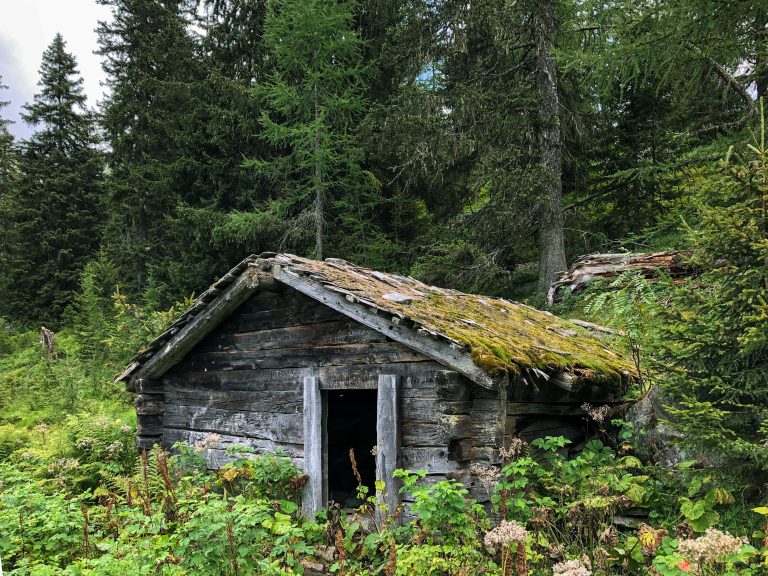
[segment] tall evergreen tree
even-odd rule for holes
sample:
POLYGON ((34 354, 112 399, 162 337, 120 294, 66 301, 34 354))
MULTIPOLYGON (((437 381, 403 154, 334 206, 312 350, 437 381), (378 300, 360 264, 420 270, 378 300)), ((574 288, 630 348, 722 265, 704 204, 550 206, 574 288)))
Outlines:
MULTIPOLYGON (((17 168, 17 157, 14 139, 8 128, 12 121, 3 118, 1 114, 3 110, 10 102, 0 99, 0 194, 7 194, 16 176, 17 168)), ((2 76, 0 76, 0 91, 8 89, 2 82, 2 76)))
POLYGON ((192 90, 195 77, 195 45, 188 31, 190 2, 182 0, 99 0, 99 4, 112 7, 112 19, 98 26, 99 44, 110 93, 103 104, 102 123, 110 149, 110 214, 106 231, 105 252, 117 265, 127 282, 129 291, 138 292, 148 289, 151 280, 165 290, 165 266, 174 260, 177 250, 168 237, 168 219, 182 200, 193 200, 198 191, 194 185, 195 163, 186 157, 197 108, 192 90))
POLYGON ((372 200, 370 184, 361 170, 362 151, 354 135, 355 120, 360 118, 365 110, 366 72, 362 60, 362 42, 353 21, 355 5, 352 1, 328 2, 321 0, 276 0, 270 4, 265 25, 265 42, 274 60, 274 70, 266 80, 257 86, 256 94, 263 99, 266 109, 261 117, 265 140, 286 153, 275 160, 253 162, 253 166, 270 173, 282 189, 279 200, 280 209, 293 217, 294 225, 289 234, 306 239, 307 227, 314 230, 314 257, 321 258, 334 249, 326 246, 329 220, 340 204, 361 209, 372 200))
POLYGON ((537 133, 539 159, 544 169, 543 196, 539 213, 539 292, 544 295, 560 272, 567 271, 564 238, 564 226, 562 176, 561 123, 558 75, 554 55, 557 27, 556 16, 558 0, 541 0, 533 8, 533 40, 536 53, 535 68, 539 118, 537 133))
POLYGON ((6 263, 10 290, 2 302, 3 312, 9 317, 55 325, 77 289, 81 272, 86 263, 98 249, 102 194, 102 158, 97 150, 92 113, 86 109, 86 101, 74 56, 65 51, 65 41, 58 33, 43 55, 39 81, 40 91, 25 108, 23 119, 38 130, 23 144, 20 160, 20 180, 17 193, 11 202, 12 222, 7 222, 13 240, 6 263))
POLYGON ((554 56, 555 11, 561 3, 507 2, 500 0, 472 3, 451 0, 437 3, 419 0, 409 2, 403 18, 390 37, 407 79, 391 106, 394 113, 381 124, 388 135, 378 140, 398 168, 392 177, 416 186, 432 212, 436 226, 424 254, 415 262, 418 272, 437 282, 456 282, 464 289, 498 291, 516 268, 540 260, 544 286, 547 277, 564 268, 559 84, 554 56), (541 230, 541 249, 537 249, 536 230, 541 230))
MULTIPOLYGON (((18 170, 18 151, 13 137, 8 128, 11 121, 6 119, 1 115, 2 111, 10 102, 0 99, 0 226, 5 231, 0 237, 0 299, 7 299, 12 297, 10 292, 12 288, 9 284, 10 278, 8 266, 9 262, 10 248, 14 243, 12 224, 14 220, 12 206, 17 194, 19 177, 18 170)), ((7 89, 0 76, 0 91, 7 89)))

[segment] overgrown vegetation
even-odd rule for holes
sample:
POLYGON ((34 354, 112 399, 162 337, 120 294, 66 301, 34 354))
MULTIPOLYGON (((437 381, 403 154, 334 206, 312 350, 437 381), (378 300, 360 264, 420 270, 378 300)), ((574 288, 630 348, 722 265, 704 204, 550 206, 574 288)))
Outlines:
MULTIPOLYGON (((87 109, 76 62, 59 35, 42 57, 40 91, 24 110, 38 132, 18 143, 0 117, 0 539, 2 570, 13 575, 265 574, 422 575, 767 575, 768 560, 768 146, 762 98, 768 95, 768 11, 763 1, 682 0, 674 2, 344 0, 96 0, 113 11, 97 30, 109 91, 98 112, 87 109), (564 237, 567 257, 594 251, 690 249, 693 275, 685 280, 624 274, 559 303, 555 311, 613 327, 631 365, 601 350, 558 349, 557 362, 583 354, 608 369, 631 368, 641 375, 626 400, 654 399, 659 410, 647 432, 601 406, 584 406, 597 435, 578 447, 559 437, 511 441, 497 466, 474 465, 472 475, 492 504, 482 506, 457 481, 432 482, 419 470, 397 472, 411 503, 409 510, 375 510, 375 498, 360 487, 361 508, 350 518, 333 506, 314 519, 301 516, 297 497, 305 478, 288 457, 231 447, 232 462, 213 474, 201 457, 218 439, 139 454, 134 447, 135 419, 131 398, 112 378, 210 282, 248 254, 272 250, 346 258, 377 269, 407 273, 440 286, 537 303, 537 260, 562 248, 536 242, 537 236, 564 237), (660 438, 677 452, 674 465, 662 469, 649 460, 649 435, 660 438)), ((520 352, 501 334, 478 343, 476 359, 507 370, 520 352)), ((461 341, 452 304, 445 304, 446 330, 461 341)), ((466 303, 492 329, 479 297, 466 303)))
MULTIPOLYGON (((0 554, 10 575, 35 574, 302 574, 311 569, 340 574, 490 574, 573 575, 604 574, 765 574, 768 567, 767 508, 749 506, 737 489, 687 462, 669 471, 646 466, 632 454, 635 434, 620 421, 614 423, 621 443, 621 452, 595 439, 571 459, 562 454, 569 441, 552 436, 527 444, 517 439, 504 451, 505 465, 474 470, 494 503, 489 510, 468 498, 466 487, 452 480, 423 484, 424 472, 398 472, 416 518, 402 524, 401 509, 389 511, 374 522, 375 499, 369 499, 349 518, 333 506, 313 519, 302 516, 297 502, 304 478, 287 456, 232 451, 233 461, 215 473, 206 471, 202 453, 215 437, 195 446, 177 445, 171 455, 158 448, 137 457, 131 449, 133 428, 105 418, 83 423, 67 422, 63 429, 72 433, 67 452, 42 453, 25 445, 5 452, 0 470, 0 554)), ((605 433, 615 429, 598 420, 605 433)))

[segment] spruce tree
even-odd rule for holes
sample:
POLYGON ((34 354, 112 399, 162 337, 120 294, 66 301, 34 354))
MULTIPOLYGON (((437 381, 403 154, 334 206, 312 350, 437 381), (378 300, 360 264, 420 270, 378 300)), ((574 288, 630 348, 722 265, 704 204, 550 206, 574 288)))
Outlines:
MULTIPOLYGON (((0 226, 5 231, 0 237, 0 300, 6 300, 10 297, 9 274, 9 263, 10 247, 14 244, 12 224, 14 220, 12 206, 17 194, 19 177, 18 170, 18 152, 13 136, 7 128, 11 121, 2 117, 2 111, 10 102, 0 99, 0 226)), ((0 76, 0 90, 7 89, 0 76)))
POLYGON ((55 326, 78 287, 80 275, 86 263, 98 251, 103 167, 101 156, 97 150, 92 113, 85 107, 86 99, 74 56, 65 51, 65 41, 58 33, 44 53, 40 72, 39 91, 32 102, 25 105, 23 119, 37 131, 21 145, 20 178, 16 194, 10 203, 11 222, 6 222, 13 242, 8 248, 8 293, 2 303, 3 311, 7 316, 29 322, 39 322, 55 326))
POLYGON ((112 9, 112 20, 98 23, 99 49, 111 92, 103 104, 101 120, 110 149, 109 164, 110 211, 105 234, 105 254, 118 266, 129 293, 141 293, 153 285, 163 299, 172 298, 165 274, 167 265, 175 261, 179 249, 169 236, 169 221, 181 201, 195 201, 199 191, 196 185, 195 159, 188 158, 189 138, 198 122, 196 101, 193 92, 195 77, 195 45, 188 32, 188 2, 183 0, 98 0, 112 9))
MULTIPOLYGON (((0 194, 7 194, 12 185, 12 181, 16 179, 17 167, 17 155, 13 136, 7 127, 13 122, 2 117, 2 111, 10 102, 0 99, 0 194)), ((0 76, 0 91, 8 89, 2 82, 2 76, 0 76)))

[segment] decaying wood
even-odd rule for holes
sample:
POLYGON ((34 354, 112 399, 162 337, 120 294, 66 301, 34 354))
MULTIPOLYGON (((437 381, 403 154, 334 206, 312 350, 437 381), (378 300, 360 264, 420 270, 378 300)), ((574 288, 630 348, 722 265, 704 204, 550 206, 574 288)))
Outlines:
POLYGON ((562 287, 568 287, 571 292, 577 292, 585 288, 588 284, 596 279, 609 280, 627 271, 639 271, 647 278, 651 279, 658 278, 660 271, 669 276, 676 279, 684 278, 693 274, 696 270, 686 262, 691 255, 691 251, 673 250, 664 252, 613 254, 594 254, 583 256, 572 265, 568 272, 562 275, 550 285, 547 299, 550 306, 559 298, 559 293, 562 287))
POLYGON ((495 389, 497 384, 489 375, 475 364, 467 351, 452 348, 449 343, 434 339, 393 323, 388 319, 372 313, 366 308, 350 302, 343 296, 329 291, 315 283, 283 269, 275 264, 272 269, 275 279, 294 288, 298 291, 319 301, 368 327, 372 328, 405 345, 465 375, 478 384, 489 389, 495 389))
POLYGON ((162 376, 168 368, 174 365, 201 340, 254 292, 261 281, 267 281, 266 275, 258 275, 245 273, 226 289, 224 293, 205 307, 160 350, 147 361, 139 370, 132 380, 139 378, 146 378, 150 379, 162 376))
POLYGON ((327 504, 327 497, 323 475, 323 414, 322 400, 318 378, 312 376, 304 378, 304 395, 303 399, 304 407, 303 422, 304 470, 308 477, 304 490, 302 501, 304 511, 311 519, 323 507, 327 504))
MULTIPOLYGON (((471 482, 467 469, 472 462, 498 463, 500 446, 513 433, 527 437, 571 431, 583 423, 579 407, 586 393, 605 398, 607 391, 587 385, 577 393, 566 390, 532 378, 530 384, 483 377, 487 388, 477 384, 478 373, 469 368, 469 352, 431 331, 421 334, 410 319, 379 311, 372 305, 361 305, 360 295, 324 289, 323 278, 284 272, 286 285, 279 281, 263 291, 241 285, 249 273, 270 276, 252 266, 219 287, 216 299, 201 302, 184 324, 174 325, 166 332, 164 346, 131 377, 138 409, 138 446, 147 448, 160 441, 167 447, 180 440, 196 445, 212 467, 222 466, 233 458, 226 449, 234 444, 246 444, 258 452, 283 450, 309 474, 312 493, 305 495, 309 514, 327 502, 327 455, 322 452, 328 411, 323 406, 326 390, 377 389, 378 477, 395 489, 390 477, 393 466, 427 471, 426 483, 454 476, 471 482)), ((379 496, 392 509, 397 503, 395 490, 379 496)), ((476 485, 471 494, 488 499, 476 485)), ((277 266, 275 277, 283 278, 277 266)))
MULTIPOLYGON (((376 494, 377 502, 386 506, 388 512, 392 514, 396 509, 399 503, 399 485, 394 476, 394 471, 399 467, 400 441, 400 413, 399 380, 397 376, 391 375, 380 375, 378 381, 377 407, 376 418, 376 435, 377 439, 376 454, 376 481, 383 481, 383 490, 377 489, 376 494)), ((380 522, 387 515, 377 508, 377 514, 380 522)))

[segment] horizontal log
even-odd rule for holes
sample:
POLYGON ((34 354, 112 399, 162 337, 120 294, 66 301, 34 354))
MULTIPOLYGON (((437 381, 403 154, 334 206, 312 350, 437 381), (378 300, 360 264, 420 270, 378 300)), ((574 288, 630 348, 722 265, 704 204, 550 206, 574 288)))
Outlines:
POLYGON ((167 405, 164 415, 164 427, 194 430, 225 434, 292 444, 303 444, 303 414, 286 414, 233 411, 207 407, 167 405))
POLYGON ((222 351, 227 352, 265 350, 280 348, 311 347, 328 346, 334 344, 345 344, 369 342, 386 342, 386 337, 375 331, 349 319, 344 319, 320 323, 299 325, 282 328, 269 329, 231 334, 227 333, 208 337, 195 348, 194 352, 201 352, 222 351))
POLYGON ((577 442, 584 438, 586 433, 586 428, 584 425, 562 424, 552 426, 548 426, 536 424, 525 426, 518 426, 513 435, 529 442, 537 438, 542 438, 548 436, 563 436, 575 442, 577 442))
POLYGON ((280 413, 289 414, 302 412, 303 400, 301 393, 295 390, 287 391, 276 391, 272 390, 262 391, 212 391, 201 389, 184 389, 183 391, 166 394, 166 404, 205 407, 210 407, 223 410, 251 412, 280 413))
POLYGON ((456 462, 448 461, 448 451, 447 447, 403 447, 401 450, 401 463, 403 468, 411 470, 424 470, 431 474, 443 474, 459 470, 459 466, 456 462))
POLYGON ((279 389, 291 389, 295 386, 299 386, 305 376, 319 376, 323 389, 340 388, 376 389, 379 374, 392 374, 402 377, 403 396, 425 396, 424 391, 434 390, 434 373, 441 368, 440 364, 430 361, 380 364, 376 365, 329 366, 315 368, 289 368, 229 371, 188 371, 174 370, 165 375, 164 381, 171 386, 232 386, 241 389, 266 390, 276 386, 283 386, 279 389))
POLYGON ((281 451, 292 458, 303 458, 303 445, 252 438, 222 433, 213 433, 205 431, 173 428, 164 428, 162 440, 164 445, 171 446, 177 442, 183 442, 191 446, 207 446, 215 450, 224 451, 235 445, 244 445, 250 447, 257 453, 274 453, 281 451))
POLYGON ((203 370, 249 370, 287 368, 316 368, 327 366, 373 365, 406 362, 418 362, 424 360, 424 356, 398 344, 381 342, 381 343, 342 344, 313 348, 287 348, 252 351, 192 353, 175 369, 193 372, 203 370))
POLYGON ((548 292, 548 300, 550 307, 560 296, 560 289, 565 286, 572 292, 579 292, 596 279, 610 280, 627 271, 636 271, 640 273, 646 278, 652 280, 658 278, 661 270, 664 275, 679 279, 696 274, 696 269, 688 261, 692 253, 689 251, 674 250, 664 252, 642 253, 596 254, 584 255, 576 261, 567 272, 563 274, 552 283, 548 292))
POLYGON ((585 413, 580 405, 552 403, 526 403, 508 402, 506 410, 508 416, 518 416, 537 415, 556 416, 560 415, 575 416, 583 416, 585 413))
POLYGON ((290 304, 282 307, 255 311, 248 311, 241 307, 236 314, 220 325, 218 329, 211 334, 211 338, 225 334, 282 328, 305 324, 309 324, 347 319, 340 313, 314 301, 311 301, 303 305, 290 304))
POLYGON ((224 320, 256 291, 260 280, 264 275, 247 269, 219 296, 198 313, 139 369, 132 379, 144 378, 151 379, 157 379, 164 374, 190 351, 198 343, 220 323, 224 320))
POLYGON ((164 410, 164 401, 162 396, 151 394, 153 395, 145 394, 137 394, 134 401, 136 408, 136 413, 139 415, 155 415, 162 414, 164 410))
POLYGON ((470 450, 470 460, 473 462, 480 462, 492 464, 497 464, 499 460, 498 448, 491 446, 473 446, 470 450))
POLYGON ((436 386, 437 396, 440 400, 455 402, 469 401, 472 396, 472 390, 471 381, 457 372, 442 370, 437 373, 435 382, 436 386))
POLYGON ((404 397, 401 402, 401 416, 403 420, 412 420, 435 421, 439 414, 438 405, 434 398, 410 397, 404 397))
POLYGON ((161 413, 156 415, 137 415, 137 436, 160 436, 163 432, 163 417, 161 413))
POLYGON ((153 446, 157 444, 161 444, 161 436, 136 436, 136 447, 140 450, 150 450, 153 446))
POLYGON ((401 442, 403 447, 432 447, 445 445, 447 448, 447 441, 445 437, 444 431, 439 424, 433 422, 411 421, 406 420, 401 425, 401 442))
POLYGON ((465 462, 471 460, 471 450, 474 446, 473 440, 469 437, 464 439, 457 439, 449 441, 448 446, 448 456, 449 460, 459 462, 465 462))
POLYGON ((260 290, 256 292, 242 304, 237 313, 246 313, 257 312, 285 307, 299 308, 304 303, 308 302, 306 297, 287 288, 284 285, 277 283, 274 290, 260 290))
POLYGON ((135 392, 143 394, 161 394, 164 392, 162 380, 152 380, 144 378, 138 378, 135 382, 135 392))
POLYGON ((621 397, 622 391, 617 387, 613 389, 582 382, 578 392, 570 391, 554 385, 544 385, 540 387, 518 383, 511 384, 508 389, 507 398, 509 402, 518 402, 580 404, 585 402, 596 403, 617 401, 621 397))

